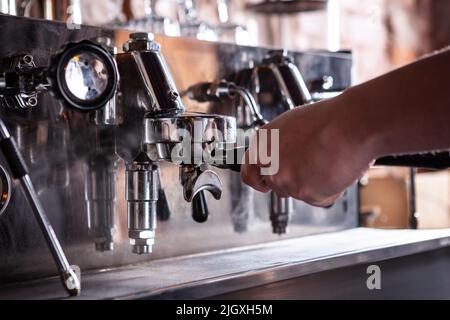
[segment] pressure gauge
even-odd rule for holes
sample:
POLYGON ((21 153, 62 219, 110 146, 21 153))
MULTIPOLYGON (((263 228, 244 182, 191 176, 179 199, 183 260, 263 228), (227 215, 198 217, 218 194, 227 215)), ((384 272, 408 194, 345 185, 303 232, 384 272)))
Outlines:
POLYGON ((83 42, 68 44, 53 60, 50 76, 50 80, 52 84, 52 89, 67 105, 82 111, 90 111, 95 110, 104 106, 109 102, 116 92, 118 81, 118 70, 113 55, 100 45, 90 41, 81 41, 83 42))

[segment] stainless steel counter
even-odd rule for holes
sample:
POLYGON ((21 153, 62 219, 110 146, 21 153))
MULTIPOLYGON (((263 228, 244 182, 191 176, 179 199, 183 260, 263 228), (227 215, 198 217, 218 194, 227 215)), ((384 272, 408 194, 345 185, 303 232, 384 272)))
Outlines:
MULTIPOLYGON (((153 261, 119 268, 84 273, 82 279, 83 283, 82 294, 78 299, 137 299, 142 298, 171 299, 175 298, 200 299, 223 295, 233 297, 232 293, 253 288, 314 275, 326 272, 385 261, 391 261, 450 248, 450 229, 434 230, 378 230, 362 228, 305 237, 234 249, 153 261)), ((67 298, 56 277, 37 281, 0 287, 0 299, 60 299, 67 298)), ((447 271, 450 264, 450 251, 445 251, 447 271)), ((352 276, 365 279, 369 276, 365 274, 352 276)), ((411 276, 405 268, 399 270, 406 275, 411 276)), ((434 258, 429 258, 427 262, 432 263, 434 258)), ((322 284, 317 281, 316 288, 322 284)), ((442 273, 434 276, 442 277, 442 273)))

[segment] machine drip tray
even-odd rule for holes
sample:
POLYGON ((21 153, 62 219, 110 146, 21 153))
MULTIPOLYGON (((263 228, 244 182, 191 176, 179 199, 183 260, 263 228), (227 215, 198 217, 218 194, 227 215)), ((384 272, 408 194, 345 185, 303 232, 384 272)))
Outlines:
MULTIPOLYGON (((251 293, 252 288, 259 287, 256 291, 263 292, 271 287, 276 289, 277 283, 286 283, 329 272, 347 272, 353 268, 355 273, 349 275, 353 280, 361 279, 357 285, 369 293, 366 287, 366 280, 369 276, 366 272, 367 266, 374 264, 381 265, 382 270, 388 277, 389 268, 383 269, 383 263, 444 251, 448 254, 432 256, 427 263, 435 263, 448 269, 450 265, 450 229, 430 230, 380 230, 359 228, 344 231, 273 242, 241 248, 153 261, 147 263, 106 270, 84 272, 82 293, 79 299, 200 299, 224 296, 228 298, 239 298, 239 291, 251 293)), ((0 299, 63 299, 67 298, 57 278, 52 278, 0 287, 0 299)), ((321 285, 331 286, 319 281, 314 284, 317 297, 305 296, 307 298, 326 298, 332 293, 320 289, 321 285)), ((420 272, 414 264, 403 263, 399 270, 410 278, 412 272, 420 272)), ((360 298, 355 290, 351 290, 345 295, 336 296, 344 298, 360 298)), ((439 281, 442 290, 450 292, 439 279, 434 279, 439 281)), ((424 282, 417 275, 417 286, 424 282)), ((429 277, 431 273, 424 270, 423 277, 429 277)), ((302 298, 301 293, 298 289, 295 298, 302 298)), ((404 293, 412 292, 410 286, 404 293)), ((343 281, 342 278, 336 277, 336 281, 343 281)), ((268 293, 267 297, 278 298, 268 293)), ((427 286, 432 285, 427 278, 427 286)), ((284 294, 282 298, 290 298, 284 294)), ((253 297, 246 294, 246 298, 253 297)))

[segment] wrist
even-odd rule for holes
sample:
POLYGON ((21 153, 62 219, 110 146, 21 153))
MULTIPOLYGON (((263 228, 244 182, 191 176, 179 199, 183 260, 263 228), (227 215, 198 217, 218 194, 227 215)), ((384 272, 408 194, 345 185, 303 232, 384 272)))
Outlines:
POLYGON ((370 107, 370 102, 364 96, 360 96, 356 86, 345 91, 337 97, 328 101, 328 107, 330 111, 332 132, 341 139, 340 144, 348 146, 348 149, 358 153, 358 156, 365 157, 367 161, 371 161, 383 155, 384 138, 383 131, 375 113, 376 109, 370 107))

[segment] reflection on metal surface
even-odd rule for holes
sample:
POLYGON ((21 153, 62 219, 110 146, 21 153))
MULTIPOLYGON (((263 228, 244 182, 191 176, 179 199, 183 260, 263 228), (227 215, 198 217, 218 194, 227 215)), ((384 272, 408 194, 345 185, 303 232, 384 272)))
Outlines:
POLYGON ((70 58, 65 67, 65 73, 64 78, 67 84, 69 91, 78 99, 91 101, 97 98, 106 91, 109 75, 104 63, 99 56, 94 53, 81 53, 83 54, 76 55, 70 58))
POLYGON ((271 51, 268 56, 263 62, 271 69, 275 76, 279 85, 279 88, 288 99, 293 103, 294 107, 297 107, 311 102, 311 94, 308 89, 301 73, 297 66, 293 62, 293 58, 288 55, 286 50, 271 51))
POLYGON ((42 79, 39 73, 33 75, 33 71, 36 67, 33 55, 28 54, 19 55, 5 58, 3 63, 9 67, 2 73, 0 73, 0 104, 11 109, 25 109, 35 107, 38 102, 38 90, 35 86, 34 82, 38 82, 42 79))
POLYGON ((151 253, 155 240, 156 219, 157 215, 156 211, 158 198, 158 184, 157 167, 148 162, 134 162, 127 165, 126 174, 126 198, 128 206, 128 233, 133 253, 140 254, 144 254, 151 253))
POLYGON ((1 165, 0 167, 0 215, 5 211, 9 203, 11 196, 11 181, 9 175, 1 165))
POLYGON ((114 249, 114 238, 116 234, 117 208, 117 162, 102 155, 98 155, 97 157, 89 161, 87 166, 85 192, 88 222, 88 226, 90 233, 94 240, 96 250, 101 251, 110 251, 114 249))
POLYGON ((223 103, 229 102, 237 97, 241 98, 244 103, 244 111, 241 113, 245 116, 250 115, 247 119, 241 120, 237 117, 241 128, 250 128, 257 129, 268 122, 262 117, 258 106, 254 98, 246 88, 238 86, 232 82, 228 82, 225 80, 221 80, 221 81, 210 83, 209 82, 196 84, 188 88, 185 93, 189 98, 199 102, 218 101, 223 103))
MULTIPOLYGON (((153 40, 153 35, 148 33, 132 33, 128 41, 123 46, 125 53, 119 55, 118 62, 120 65, 130 63, 134 64, 136 72, 133 83, 131 84, 124 83, 121 88, 122 92, 130 90, 128 86, 132 86, 140 83, 144 86, 145 94, 150 98, 150 103, 146 107, 149 114, 153 116, 155 115, 159 117, 166 115, 170 116, 180 114, 185 110, 180 98, 170 71, 160 51, 160 45, 153 40), (135 81, 140 78, 140 81, 135 81)), ((128 100, 123 103, 132 103, 132 101, 128 100)))
POLYGON ((205 145, 216 144, 228 144, 236 142, 236 122, 233 117, 203 114, 190 114, 186 113, 179 116, 168 118, 145 118, 144 123, 144 144, 157 145, 157 159, 171 161, 177 163, 182 163, 188 161, 188 164, 201 164, 204 160, 204 153, 205 145))
MULTIPOLYGON (((153 100, 140 80, 139 71, 132 55, 125 53, 116 56, 121 81, 116 105, 110 105, 95 111, 82 113, 61 104, 46 92, 41 93, 37 106, 18 111, 0 108, 0 116, 17 140, 26 162, 32 171, 31 178, 55 231, 71 261, 84 269, 108 268, 145 261, 261 243, 280 239, 270 231, 269 196, 250 190, 244 193, 238 174, 224 170, 217 171, 222 187, 221 201, 211 201, 206 197, 211 218, 205 225, 199 226, 191 222, 192 204, 184 201, 179 165, 161 161, 159 165, 161 181, 171 214, 170 220, 158 221, 157 240, 152 255, 135 255, 130 251, 127 226, 126 163, 133 163, 143 153, 147 155, 158 154, 157 147, 144 143, 144 125, 149 109, 153 107, 153 100), (93 244, 101 228, 107 234, 114 233, 114 251, 98 252, 93 244), (112 222, 113 203, 112 179, 117 183, 116 204, 116 220, 112 222), (100 155, 106 155, 107 159, 99 172, 99 166, 91 163, 100 155), (94 185, 93 176, 105 177, 105 185, 94 185), (94 207, 93 201, 97 201, 97 214, 88 216, 88 206, 94 207), (95 217, 105 219, 88 225, 88 219, 95 217), (115 224, 115 233, 108 228, 115 224), (94 187, 90 192, 85 183, 94 187), (106 180, 106 170, 110 175, 106 180)), ((155 52, 140 54, 144 64, 155 63, 157 70, 172 69, 173 83, 164 78, 148 79, 161 94, 173 84, 182 91, 194 84, 227 77, 248 66, 249 60, 260 61, 267 55, 268 49, 243 47, 178 38, 157 37, 168 66, 164 68, 155 52)), ((5 258, 0 260, 0 283, 28 280, 56 274, 53 262, 48 255, 45 239, 39 234, 25 198, 19 187, 13 184, 11 201, 0 220, 0 255, 5 258)), ((129 32, 118 30, 114 31, 84 26, 79 30, 67 30, 65 25, 46 21, 0 16, 0 39, 8 44, 0 47, 0 58, 26 53, 32 55, 37 68, 46 67, 52 56, 68 43, 107 37, 112 38, 112 44, 120 48, 129 38, 129 32), (43 30, 54 36, 42 37, 43 30), (28 35, 17 40, 16 34, 28 35)), ((315 208, 294 200, 289 233, 285 238, 355 227, 357 223, 357 189, 353 187, 331 210, 315 208)), ((334 80, 332 90, 350 85, 351 60, 349 54, 309 53, 293 53, 294 61, 300 68, 306 83, 330 74, 334 80)), ((178 97, 177 106, 183 106, 189 113, 212 114, 234 117, 238 106, 211 102, 201 103, 178 97)), ((272 100, 258 98, 262 115, 267 118, 285 108, 276 92, 272 100)), ((159 105, 170 107, 173 95, 157 94, 159 105)), ((10 68, 1 64, 0 73, 10 68)), ((0 164, 5 166, 5 159, 0 154, 0 164)), ((150 77, 157 75, 149 69, 150 77)))
POLYGON ((65 254, 42 205, 35 188, 29 176, 28 169, 22 156, 18 149, 14 139, 5 125, 0 119, 0 148, 7 162, 9 167, 12 171, 13 176, 20 184, 29 206, 47 243, 49 249, 57 266, 61 280, 67 292, 71 295, 79 295, 81 290, 79 278, 75 273, 72 266, 70 266, 65 254))
POLYGON ((293 62, 293 58, 289 56, 286 50, 272 50, 267 56, 260 65, 253 69, 252 78, 253 83, 252 88, 257 88, 258 91, 260 83, 265 80, 258 79, 262 69, 271 70, 278 85, 278 89, 288 110, 312 102, 311 94, 298 67, 293 62))

